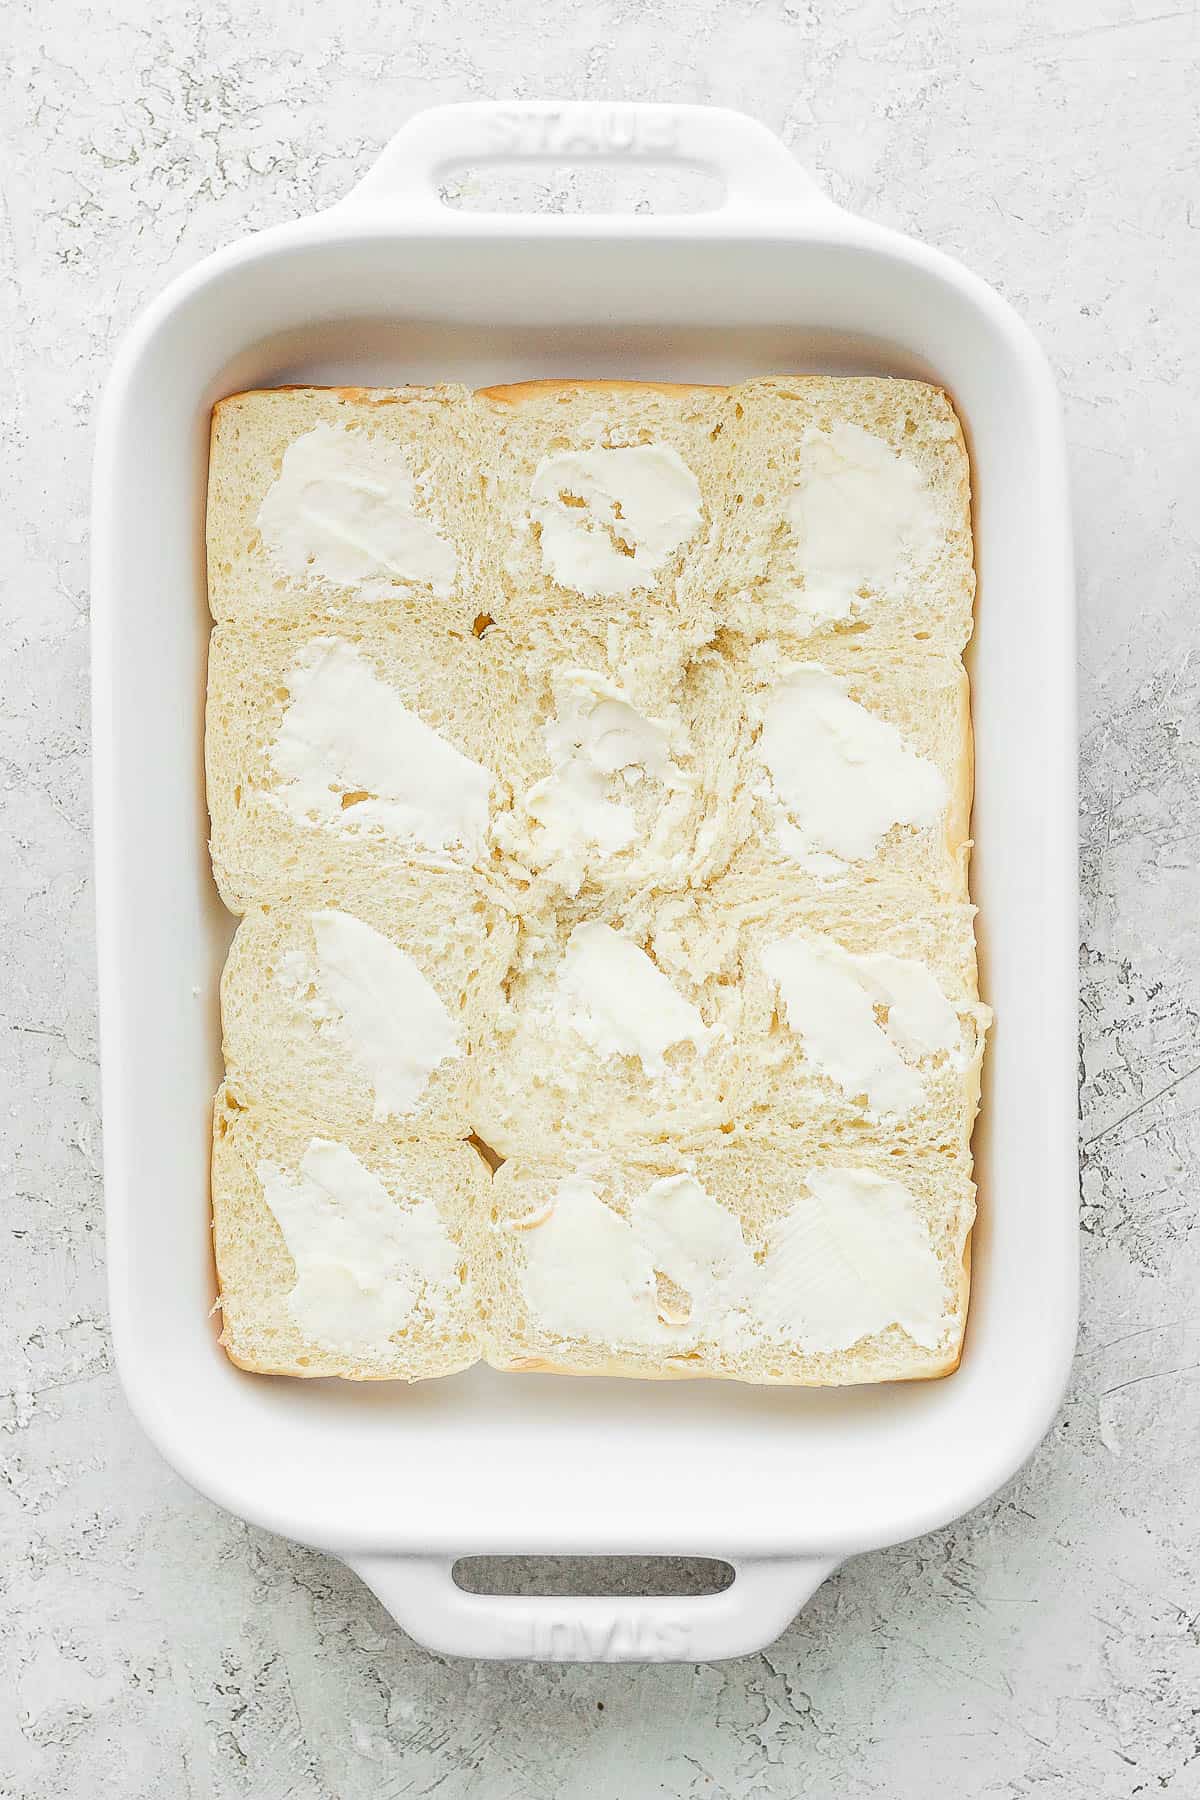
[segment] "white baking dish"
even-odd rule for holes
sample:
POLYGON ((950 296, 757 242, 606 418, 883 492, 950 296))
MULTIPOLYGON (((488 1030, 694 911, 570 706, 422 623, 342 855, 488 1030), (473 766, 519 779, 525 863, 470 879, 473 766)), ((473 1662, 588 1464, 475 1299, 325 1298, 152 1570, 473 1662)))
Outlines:
POLYGON ((835 209, 767 131, 742 115, 693 107, 528 104, 445 107, 414 118, 350 197, 332 210, 244 241, 184 275, 143 315, 122 349, 104 400, 97 451, 93 595, 97 882, 111 1307, 119 1367, 132 1407, 161 1452, 196 1488, 249 1521, 345 1557, 415 1638, 442 1651, 482 1655, 705 1660, 768 1643, 840 1559, 936 1528, 980 1502, 1013 1474, 1047 1429, 1066 1378, 1076 1328, 1075 985, 1073 602, 1063 439, 1051 374, 1027 330, 991 289, 941 254, 835 209), (973 891, 982 909, 983 981, 996 1010, 978 1151, 981 1209, 967 1345, 960 1372, 946 1381, 824 1393, 472 1373, 412 1389, 256 1378, 233 1369, 216 1344, 207 1183, 210 1097, 219 1075, 218 975, 231 928, 209 876, 201 759, 207 620, 202 532, 209 407, 230 390, 294 380, 496 382, 543 374, 632 375, 720 381, 757 372, 815 369, 926 374, 948 386, 965 421, 974 467, 980 594, 972 662, 978 751, 973 891), (704 164, 726 180, 726 205, 706 215, 569 217, 465 214, 441 205, 436 181, 448 164, 511 158, 636 158, 704 164), (478 1597, 458 1590, 450 1568, 462 1553, 712 1554, 733 1562, 737 1580, 716 1597, 635 1600, 478 1597))

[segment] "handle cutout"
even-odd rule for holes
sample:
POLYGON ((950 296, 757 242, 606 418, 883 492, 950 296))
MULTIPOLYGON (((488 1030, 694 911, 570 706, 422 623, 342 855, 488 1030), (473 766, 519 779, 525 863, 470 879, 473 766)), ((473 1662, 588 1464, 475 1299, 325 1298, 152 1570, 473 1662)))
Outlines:
POLYGON ((452 1577, 456 1586, 464 1592, 485 1596, 512 1596, 542 1598, 655 1598, 700 1597, 723 1593, 734 1581, 735 1571, 727 1561, 709 1558, 614 1556, 565 1557, 561 1556, 508 1557, 470 1556, 460 1558, 453 1564, 452 1577))
POLYGON ((664 229, 667 221, 685 218, 687 230, 706 228, 688 215, 717 223, 741 220, 758 228, 768 219, 793 223, 837 217, 837 211, 811 176, 798 165, 782 141, 757 120, 729 109, 680 104, 513 101, 460 103, 416 112, 400 130, 340 207, 378 220, 398 217, 430 219, 454 211, 518 212, 526 219, 537 219, 540 234, 553 229, 555 216, 620 217, 630 226, 664 229), (646 170, 660 172, 651 190, 643 183, 646 170), (590 168, 621 173, 583 175, 590 168))
POLYGON ((438 183, 438 198, 450 211, 474 213, 586 215, 625 214, 703 214, 718 211, 726 201, 727 183, 715 169, 676 160, 599 163, 551 159, 539 162, 506 159, 457 165, 444 172, 438 183))

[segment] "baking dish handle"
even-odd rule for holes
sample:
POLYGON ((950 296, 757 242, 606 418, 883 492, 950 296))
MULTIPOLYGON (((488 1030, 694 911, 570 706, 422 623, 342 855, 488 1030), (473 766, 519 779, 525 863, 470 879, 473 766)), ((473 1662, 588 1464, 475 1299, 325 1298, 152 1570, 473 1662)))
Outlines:
POLYGON ((806 1558, 729 1559, 736 1579, 722 1592, 704 1596, 588 1597, 539 1597, 477 1594, 460 1588, 453 1579, 454 1557, 374 1555, 345 1559, 405 1631, 426 1648, 445 1655, 508 1660, 559 1662, 705 1662, 755 1653, 776 1639, 838 1563, 836 1559, 806 1558))
MULTIPOLYGON (((711 170, 724 182, 725 202, 710 212, 685 214, 690 227, 702 229, 705 218, 727 224, 733 219, 760 228, 772 219, 834 216, 839 211, 781 141, 759 121, 734 109, 666 103, 553 102, 529 101, 460 103, 417 112, 387 145, 367 175, 335 209, 385 218, 447 217, 438 182, 450 167, 504 162, 685 164, 711 170)), ((661 227, 663 214, 618 214, 621 230, 661 227)), ((546 229, 569 230, 579 217, 533 213, 546 229)))

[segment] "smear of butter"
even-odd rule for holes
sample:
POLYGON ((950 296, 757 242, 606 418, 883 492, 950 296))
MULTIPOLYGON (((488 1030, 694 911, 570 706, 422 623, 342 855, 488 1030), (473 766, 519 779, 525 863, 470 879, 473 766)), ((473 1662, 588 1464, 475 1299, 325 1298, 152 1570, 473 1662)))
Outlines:
POLYGON ((256 521, 269 557, 279 570, 299 579, 315 578, 338 587, 355 587, 366 597, 377 597, 404 585, 425 586, 440 598, 451 594, 456 572, 456 550, 430 519, 418 509, 415 481, 401 446, 362 430, 322 422, 287 446, 279 474, 262 501, 256 521))
POLYGON ((666 1330, 658 1318, 654 1263, 623 1217, 601 1200, 598 1183, 584 1174, 570 1174, 561 1182, 543 1223, 522 1232, 524 1257, 520 1279, 527 1306, 545 1327, 568 1336, 588 1337, 603 1345, 661 1342, 666 1330))
POLYGON ((665 563, 699 531, 702 515, 700 488, 693 473, 672 446, 653 444, 561 452, 542 459, 535 471, 530 492, 531 516, 540 528, 542 557, 548 573, 558 584, 589 597, 622 597, 649 586, 665 563))
POLYGON ((851 698, 845 681, 820 664, 804 662, 783 670, 764 704, 759 753, 768 775, 771 793, 784 814, 788 829, 779 833, 781 845, 790 855, 817 857, 816 872, 834 872, 837 863, 870 859, 893 825, 933 826, 943 814, 949 797, 945 779, 935 764, 912 749, 898 729, 851 698))
POLYGON ((683 997, 639 945, 600 921, 586 921, 573 929, 558 974, 554 1010, 599 1056, 637 1056, 650 1076, 666 1072, 665 1052, 677 1045, 690 1042, 702 1051, 712 1035, 697 1008, 683 997))
POLYGON ((409 954, 357 916, 331 909, 310 914, 317 956, 317 983, 320 1002, 353 1061, 373 1089, 375 1120, 406 1116, 415 1109, 436 1067, 461 1051, 460 1035, 442 999, 409 954))
POLYGON ((364 1354, 385 1352, 391 1335, 403 1326, 425 1289, 456 1285, 456 1251, 432 1199, 421 1196, 392 1197, 380 1178, 341 1143, 313 1137, 295 1174, 264 1158, 256 1168, 264 1199, 279 1225, 296 1268, 296 1281, 286 1300, 291 1317, 307 1338, 327 1348, 364 1354))
POLYGON ((272 765, 283 782, 275 797, 297 820, 351 830, 369 827, 432 849, 478 851, 488 830, 491 775, 425 723, 377 673, 355 646, 334 636, 311 640, 298 656, 288 678, 289 700, 270 754, 272 765))
POLYGON ((809 1352, 843 1351, 896 1323, 920 1346, 933 1349, 945 1333, 948 1298, 944 1273, 913 1196, 902 1183, 861 1168, 834 1167, 808 1173, 807 1190, 769 1233, 761 1274, 750 1295, 749 1309, 758 1329, 770 1339, 792 1343, 809 1352))
POLYGON ((763 946, 762 965, 779 990, 788 1026, 797 1035, 814 1070, 832 1080, 850 1099, 864 1096, 871 1113, 902 1117, 921 1102, 926 1082, 917 1063, 936 1054, 959 1055, 963 1043, 957 1013, 928 969, 916 960, 879 953, 855 955, 828 936, 798 933, 763 946), (886 1011, 885 1023, 877 1017, 877 1007, 886 1011))
POLYGON ((791 1208, 768 1232, 762 1261, 755 1260, 736 1215, 714 1199, 690 1171, 661 1177, 632 1199, 626 1216, 604 1202, 596 1175, 578 1170, 562 1178, 547 1207, 518 1221, 521 1289, 530 1312, 544 1328, 565 1338, 585 1339, 604 1351, 627 1345, 684 1351, 706 1342, 739 1356, 764 1343, 786 1343, 808 1352, 841 1351, 898 1323, 917 1343, 932 1349, 945 1335, 949 1297, 936 1251, 913 1196, 902 1183, 861 1168, 835 1166, 810 1171, 791 1208), (665 1305, 659 1277, 670 1283, 670 1299, 665 1305))
POLYGON ((522 1232, 522 1287, 528 1307, 544 1326, 563 1335, 589 1338, 608 1348, 623 1344, 658 1345, 684 1351, 711 1330, 723 1307, 736 1301, 754 1264, 735 1217, 711 1198, 693 1175, 683 1173, 658 1179, 634 1200, 628 1220, 603 1201, 597 1179, 578 1171, 562 1179, 541 1221, 522 1232), (690 1304, 686 1318, 667 1319, 660 1303, 657 1277, 661 1272, 687 1294, 690 1304))
POLYGON ((929 488, 916 463, 858 425, 841 420, 827 430, 813 427, 804 434, 800 476, 785 508, 805 585, 796 598, 797 607, 812 627, 850 617, 867 600, 894 587, 905 561, 930 557, 938 544, 938 525, 929 488))
POLYGON ((577 893, 588 875, 622 857, 657 864, 679 855, 679 835, 694 786, 673 756, 681 729, 676 721, 645 717, 620 685, 589 669, 567 668, 555 678, 556 711, 544 729, 550 773, 530 787, 521 805, 499 823, 498 838, 525 865, 547 873, 570 894, 577 893))

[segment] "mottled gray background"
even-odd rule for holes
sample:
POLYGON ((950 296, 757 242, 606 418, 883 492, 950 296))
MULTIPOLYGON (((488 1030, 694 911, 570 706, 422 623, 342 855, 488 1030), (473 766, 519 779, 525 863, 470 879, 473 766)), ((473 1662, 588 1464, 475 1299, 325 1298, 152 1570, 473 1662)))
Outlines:
MULTIPOLYGON (((6 1020, 1 1141, 5 1302, 0 1322, 0 1794, 31 1800, 253 1795, 255 1800, 481 1796, 489 1800, 755 1800, 759 1797, 1198 1795, 1197 1291, 1200 735, 1196 709, 1199 242, 1196 9, 1152 0, 860 0, 388 0, 9 2, 0 33, 14 66, 2 89, 0 323, 0 779, 4 820, 0 1001, 6 1020), (941 1535, 847 1565, 767 1654, 708 1668, 543 1668, 444 1662, 415 1649, 341 1566, 248 1529, 190 1493, 150 1450, 129 1418, 111 1370, 103 1293, 87 779, 87 488, 94 402, 119 334, 161 284, 214 246, 338 198, 412 109, 460 97, 686 98, 747 108, 781 133, 845 205, 927 238, 971 264, 1015 302, 1050 351, 1066 398, 1080 562, 1083 753, 1084 1321, 1075 1378, 1059 1422, 1030 1467, 987 1507, 941 1535)), ((577 204, 570 180, 546 179, 544 204, 577 204)))

